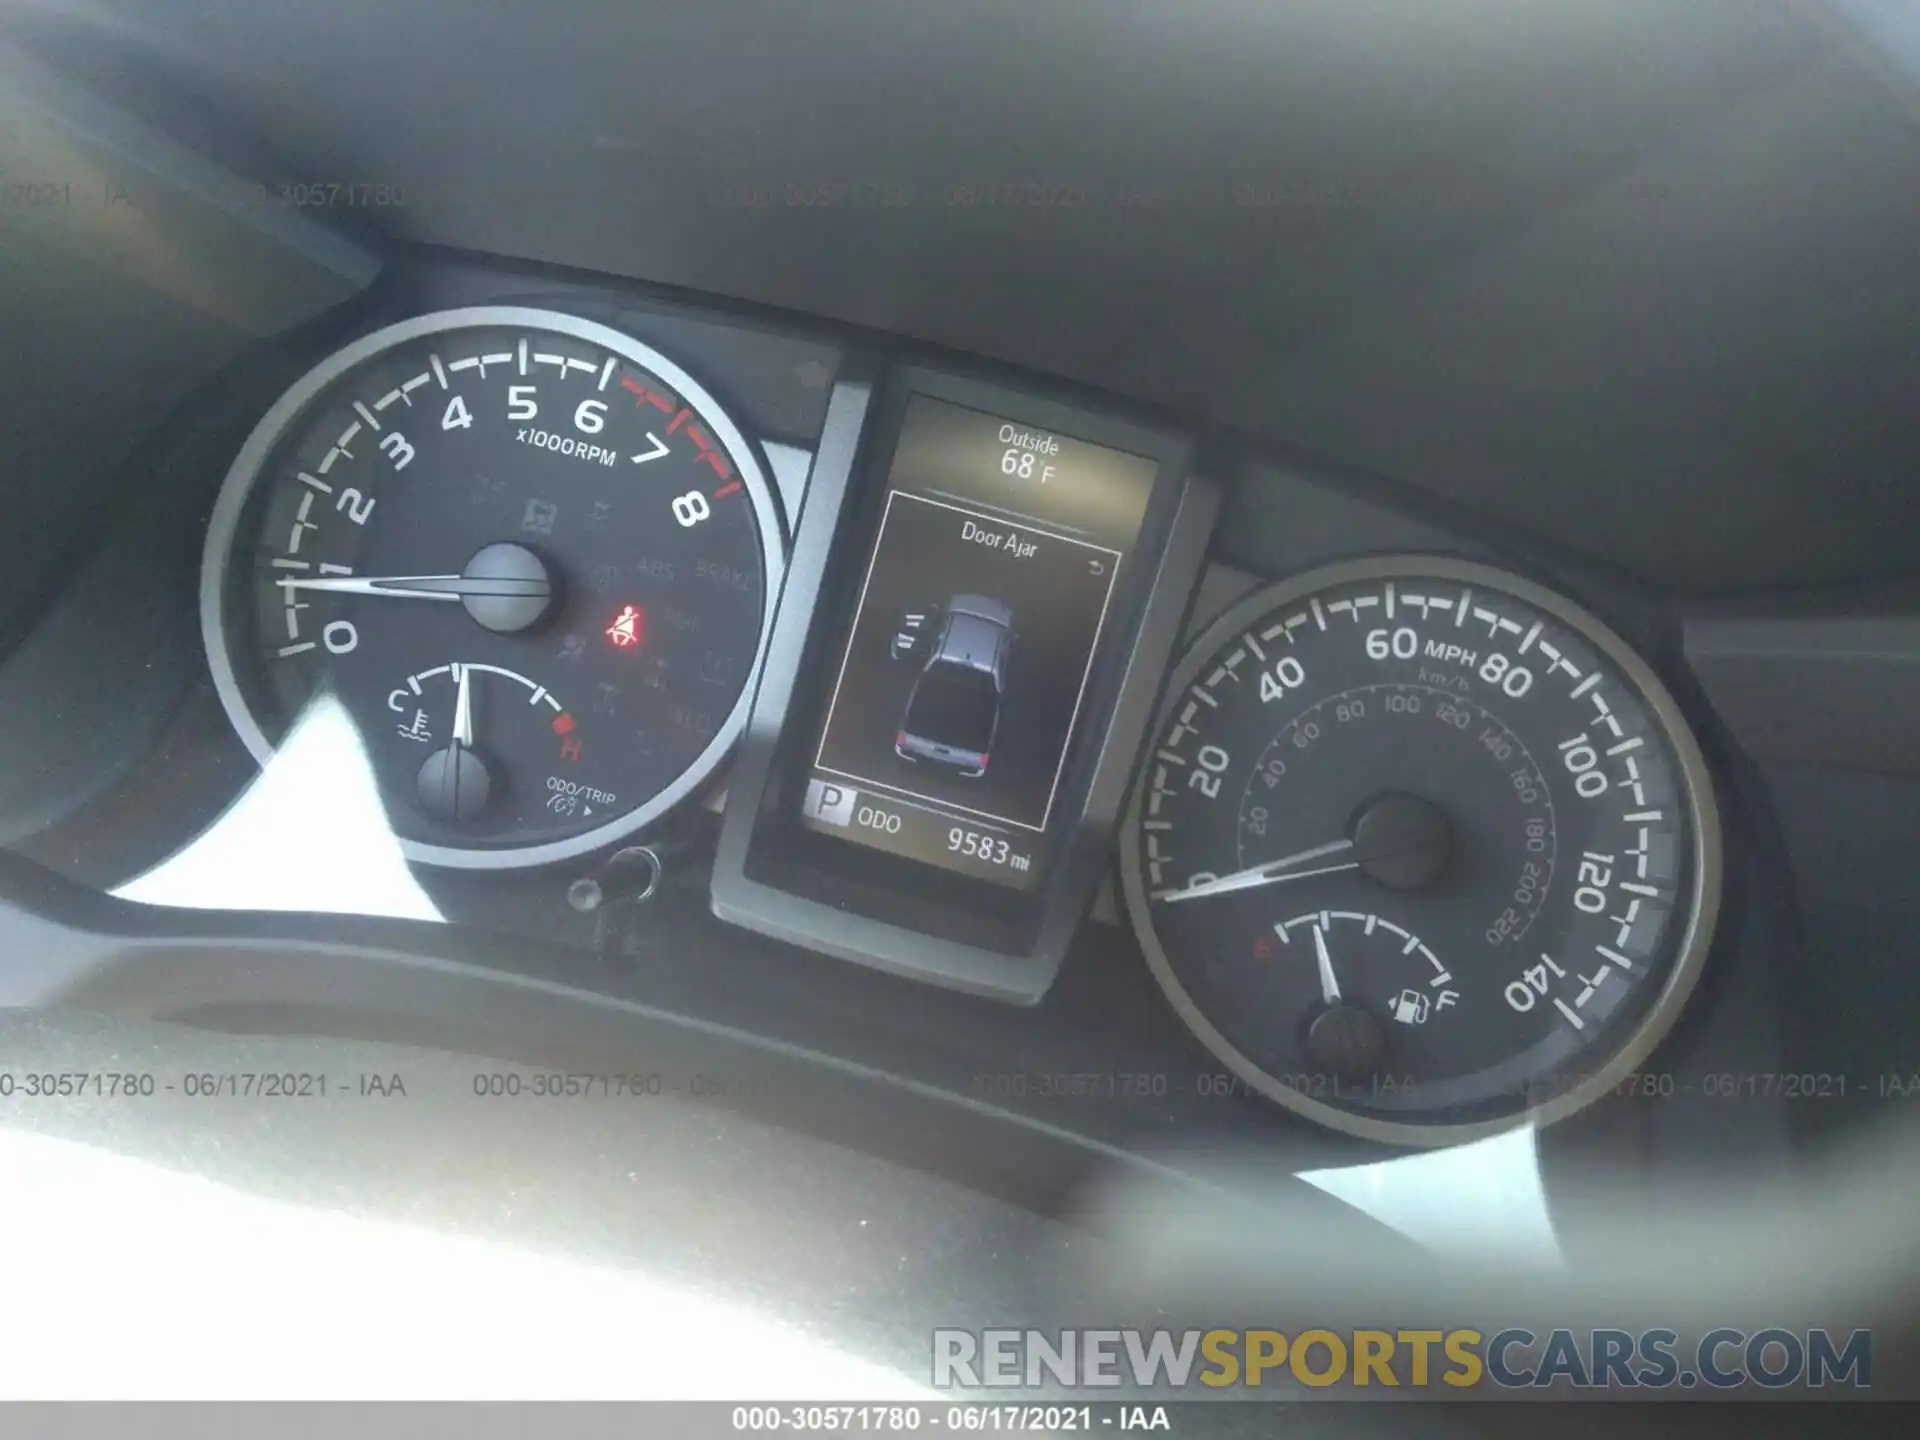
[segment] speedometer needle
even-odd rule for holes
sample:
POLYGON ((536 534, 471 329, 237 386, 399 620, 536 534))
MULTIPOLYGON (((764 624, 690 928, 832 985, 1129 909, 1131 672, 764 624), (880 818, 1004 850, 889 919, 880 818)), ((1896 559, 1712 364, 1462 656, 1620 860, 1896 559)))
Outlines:
POLYGON ((1323 926, 1316 924, 1312 928, 1319 975, 1324 1001, 1330 1005, 1340 1003, 1341 995, 1328 950, 1323 926))
POLYGON ((1354 842, 1350 839, 1343 839, 1203 882, 1158 892, 1153 899, 1169 902, 1201 898, 1269 884, 1358 869, 1359 861, 1303 870, 1294 869, 1309 862, 1353 850, 1354 842))

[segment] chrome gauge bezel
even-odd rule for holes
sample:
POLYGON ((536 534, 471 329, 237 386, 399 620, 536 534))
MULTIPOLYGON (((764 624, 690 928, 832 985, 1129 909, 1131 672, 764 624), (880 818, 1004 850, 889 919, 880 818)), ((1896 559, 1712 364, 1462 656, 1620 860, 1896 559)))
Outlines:
POLYGON ((1396 554, 1328 564, 1263 587, 1237 601, 1193 639, 1168 680, 1149 744, 1166 731, 1185 692, 1226 644, 1268 613, 1336 585, 1409 576, 1445 579, 1504 592, 1564 622, 1597 649, 1638 690, 1671 745, 1686 796, 1686 826, 1692 846, 1687 918, 1662 988, 1626 1038, 1596 1070, 1543 1103, 1496 1117, 1465 1122, 1411 1123, 1355 1113, 1314 1098, 1272 1077, 1221 1034, 1181 983, 1152 923, 1143 866, 1144 771, 1136 775, 1121 832, 1120 875, 1125 908, 1151 972, 1184 1024, 1236 1077, 1259 1095, 1319 1125, 1367 1140, 1402 1146, 1436 1147, 1472 1141, 1525 1125, 1545 1126, 1574 1114, 1615 1088, 1643 1062, 1670 1032, 1700 978, 1717 924, 1724 866, 1722 832, 1711 772, 1686 716, 1651 666, 1613 629, 1577 603, 1535 582, 1486 564, 1424 554, 1396 554))
POLYGON ((332 353, 292 384, 254 427, 225 476, 212 511, 201 559, 200 626, 216 691, 237 734, 263 769, 277 751, 251 706, 234 668, 225 612, 230 566, 244 516, 268 461, 317 397, 348 372, 391 348, 426 336, 477 328, 505 327, 561 333, 606 350, 648 371, 670 386, 710 430, 735 464, 756 516, 765 584, 760 627, 753 662, 739 697, 707 746, 674 782, 639 806, 595 829, 539 845, 493 849, 464 849, 396 837, 403 854, 412 861, 449 869, 504 870, 551 864, 597 851, 636 833, 706 787, 733 750, 744 727, 771 634, 786 561, 782 514, 758 452, 714 397, 676 362, 628 334, 573 315, 532 306, 468 306, 417 316, 381 328, 332 353))

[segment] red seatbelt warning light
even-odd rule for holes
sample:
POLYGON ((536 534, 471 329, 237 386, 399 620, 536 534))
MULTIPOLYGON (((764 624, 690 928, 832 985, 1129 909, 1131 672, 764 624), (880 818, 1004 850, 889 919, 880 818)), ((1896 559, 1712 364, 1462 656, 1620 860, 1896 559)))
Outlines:
POLYGON ((634 648, 642 643, 645 633, 645 621, 644 612, 630 604, 623 607, 618 615, 604 632, 612 645, 617 648, 634 648))

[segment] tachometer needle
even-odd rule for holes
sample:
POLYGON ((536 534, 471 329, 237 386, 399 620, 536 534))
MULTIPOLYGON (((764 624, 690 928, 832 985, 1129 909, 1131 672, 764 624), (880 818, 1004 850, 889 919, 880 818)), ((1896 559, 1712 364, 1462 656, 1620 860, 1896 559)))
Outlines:
POLYGON ((1332 965, 1323 926, 1316 924, 1312 928, 1320 981, 1324 1000, 1329 1006, 1341 1001, 1341 994, 1332 965))
POLYGON ((1355 843, 1350 839, 1343 839, 1200 883, 1161 891, 1152 896, 1155 900, 1170 902, 1201 898, 1269 884, 1358 869, 1359 861, 1303 870, 1294 869, 1310 862, 1352 850, 1355 843))
POLYGON ((470 682, 470 667, 464 664, 454 665, 457 684, 456 701, 452 738, 456 744, 470 748, 474 745, 473 721, 470 682))
POLYGON ((456 602, 468 597, 545 597, 551 592, 551 584, 545 577, 473 577, 456 574, 403 576, 285 578, 276 582, 289 589, 456 602))

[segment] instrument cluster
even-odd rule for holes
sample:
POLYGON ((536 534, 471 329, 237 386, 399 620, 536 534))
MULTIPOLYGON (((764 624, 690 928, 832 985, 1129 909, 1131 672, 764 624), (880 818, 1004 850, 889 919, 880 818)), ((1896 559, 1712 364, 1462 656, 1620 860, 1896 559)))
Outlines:
POLYGON ((420 871, 529 874, 670 842, 688 816, 724 807, 709 883, 718 919, 806 948, 1005 1003, 1040 1004, 1104 890, 1177 1021, 1251 1093, 1325 1127, 1392 1144, 1449 1142, 1579 1110, 1643 1061, 1683 1008, 1712 946, 1723 866, 1715 783, 1686 714, 1657 667, 1592 607, 1476 548, 1411 550, 1355 533, 1348 552, 1244 577, 1231 604, 1209 590, 1246 460, 1231 443, 1134 406, 927 357, 851 348, 802 455, 805 488, 777 484, 768 433, 736 411, 737 377, 560 306, 484 304, 441 309, 382 325, 322 357, 259 417, 225 473, 205 535, 199 604, 212 681, 231 728, 263 769, 307 726, 345 724, 404 857, 420 871))

